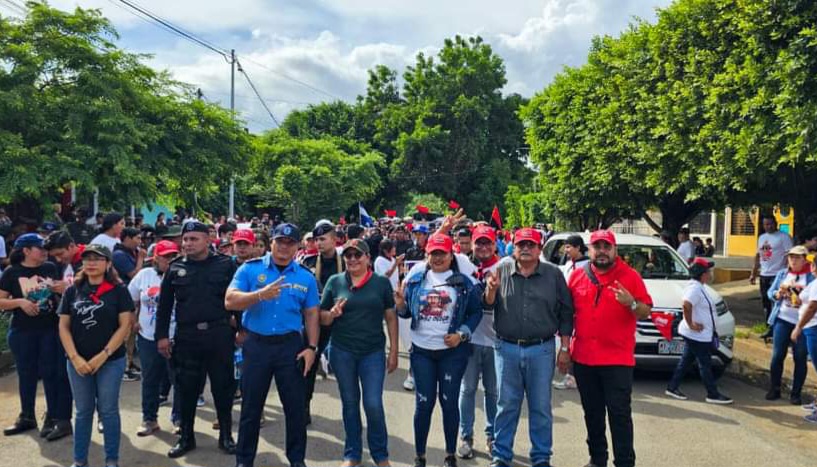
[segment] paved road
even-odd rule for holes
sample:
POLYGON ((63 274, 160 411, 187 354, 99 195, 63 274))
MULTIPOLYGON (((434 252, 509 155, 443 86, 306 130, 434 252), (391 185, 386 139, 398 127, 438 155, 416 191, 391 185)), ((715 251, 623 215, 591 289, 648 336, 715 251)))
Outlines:
MULTIPOLYGON (((712 467, 717 466, 772 465, 790 467, 814 467, 817 456, 817 427, 802 422, 802 409, 783 403, 768 404, 763 399, 763 391, 732 379, 722 380, 722 389, 736 400, 736 405, 727 407, 703 404, 704 388, 694 379, 687 380, 683 388, 693 400, 684 402, 671 400, 663 396, 666 375, 637 374, 634 400, 634 410, 638 464, 644 466, 712 467)), ((197 425, 198 449, 181 460, 170 460, 164 455, 175 439, 166 431, 150 438, 138 438, 135 433, 140 421, 139 383, 123 383, 122 407, 124 432, 121 451, 121 466, 233 466, 234 460, 216 449, 217 434, 210 426, 215 416, 209 394, 207 405, 200 410, 197 425)), ((343 446, 343 434, 336 382, 331 379, 318 382, 313 409, 313 424, 310 428, 307 463, 311 466, 339 465, 343 446)), ((582 467, 587 461, 582 413, 577 391, 556 391, 554 399, 554 465, 582 467)), ((408 360, 402 355, 400 370, 388 378, 386 397, 391 457, 394 465, 411 465, 413 458, 413 395, 400 387, 408 360)), ((0 467, 37 467, 71 465, 71 438, 51 443, 41 441, 33 433, 15 437, 0 437, 0 467)), ((257 466, 286 466, 283 450, 283 414, 275 393, 271 393, 266 414, 268 422, 262 433, 257 466)), ((12 374, 0 378, 0 425, 5 426, 13 421, 19 408, 16 392, 16 376, 12 374)), ((439 409, 435 414, 428 450, 429 466, 441 465, 444 447, 439 409)), ((529 465, 528 453, 529 447, 526 418, 520 425, 516 440, 516 465, 529 465)), ((91 467, 100 466, 102 461, 102 436, 94 432, 92 446, 91 467)), ((489 458, 482 454, 472 461, 461 461, 460 466, 487 466, 489 458)), ((163 427, 168 427, 169 408, 161 408, 160 415, 163 427)), ((41 398, 37 405, 39 413, 45 408, 41 398)), ((484 440, 477 439, 477 445, 482 446, 484 440)))

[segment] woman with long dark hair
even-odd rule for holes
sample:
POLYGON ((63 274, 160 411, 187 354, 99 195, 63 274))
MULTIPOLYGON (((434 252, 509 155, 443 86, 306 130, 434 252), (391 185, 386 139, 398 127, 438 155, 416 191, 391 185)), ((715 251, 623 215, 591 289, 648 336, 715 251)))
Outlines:
POLYGON ((59 308, 60 319, 59 328, 60 338, 70 361, 67 368, 76 406, 74 449, 74 466, 79 467, 87 465, 94 410, 98 412, 104 426, 104 445, 106 466, 118 466, 121 425, 119 410, 119 396, 121 383, 125 368, 125 350, 123 345, 133 325, 134 304, 127 289, 121 282, 112 266, 110 250, 105 246, 93 244, 87 246, 82 255, 83 269, 75 278, 74 284, 66 290, 59 308))
POLYGON ((0 309, 13 314, 8 335, 8 343, 14 357, 17 371, 21 412, 15 423, 4 430, 6 437, 37 428, 35 407, 38 379, 42 379, 46 399, 47 411, 40 436, 51 441, 70 434, 71 391, 65 380, 65 374, 60 372, 59 365, 65 361, 58 337, 56 312, 59 300, 55 290, 59 277, 57 267, 48 261, 43 239, 38 234, 24 234, 17 238, 10 254, 10 267, 4 271, 0 280, 0 309))

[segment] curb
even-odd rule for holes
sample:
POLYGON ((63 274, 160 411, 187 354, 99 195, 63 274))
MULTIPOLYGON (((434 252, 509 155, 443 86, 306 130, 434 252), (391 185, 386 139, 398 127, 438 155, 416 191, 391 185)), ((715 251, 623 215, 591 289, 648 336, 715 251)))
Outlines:
MULTIPOLYGON (((767 347, 761 339, 754 337, 747 338, 735 338, 735 346, 734 359, 727 369, 726 374, 737 379, 764 389, 768 389, 770 385, 769 368, 769 363, 771 356, 771 346, 767 347)), ((790 391, 793 380, 793 361, 789 352, 785 363, 782 383, 784 396, 790 391)), ((804 394, 810 393, 817 396, 817 380, 813 377, 807 377, 803 390, 804 394)), ((813 371, 812 363, 808 362, 809 365, 813 371)))

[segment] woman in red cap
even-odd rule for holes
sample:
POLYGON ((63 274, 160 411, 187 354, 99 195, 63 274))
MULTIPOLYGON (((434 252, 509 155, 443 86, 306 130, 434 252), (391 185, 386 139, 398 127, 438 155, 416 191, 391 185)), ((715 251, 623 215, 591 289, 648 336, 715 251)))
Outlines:
MULTIPOLYGON (((159 430, 158 417, 158 409, 161 399, 167 400, 167 392, 163 398, 160 390, 161 382, 167 377, 168 367, 166 360, 158 353, 157 345, 154 339, 156 311, 159 299, 159 293, 162 277, 167 270, 171 261, 180 253, 175 243, 164 239, 157 243, 153 250, 152 266, 140 270, 127 286, 137 311, 135 330, 137 334, 137 342, 142 370, 142 424, 136 436, 148 436, 159 430)), ((173 335, 175 324, 172 319, 170 335, 173 335)), ((174 409, 177 398, 174 397, 174 409)), ((178 411, 173 410, 173 416, 178 411)))
POLYGON ((431 236, 426 243, 425 250, 428 255, 426 270, 409 276, 401 288, 395 294, 396 308, 400 317, 411 318, 411 334, 412 344, 410 361, 415 383, 415 407, 414 424, 416 457, 414 467, 426 467, 426 448, 432 414, 439 391, 439 399, 443 414, 443 425, 446 448, 445 467, 455 467, 457 463, 455 454, 459 419, 458 397, 462 378, 467 365, 470 352, 469 339, 482 318, 481 290, 467 277, 460 273, 453 258, 453 240, 446 235, 437 233, 431 236))

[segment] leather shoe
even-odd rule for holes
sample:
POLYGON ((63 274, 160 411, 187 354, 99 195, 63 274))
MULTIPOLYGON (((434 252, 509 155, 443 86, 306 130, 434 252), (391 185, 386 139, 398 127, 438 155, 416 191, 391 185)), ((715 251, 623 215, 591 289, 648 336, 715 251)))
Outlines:
POLYGON ((44 416, 43 423, 39 435, 42 438, 46 438, 49 434, 54 428, 55 422, 46 412, 44 416))
POLYGON ((21 415, 17 419, 14 424, 6 428, 5 428, 3 432, 5 436, 10 436, 19 434, 29 430, 36 429, 38 425, 36 419, 32 418, 28 418, 21 415))
POLYGON ((184 456, 186 453, 196 449, 196 441, 192 438, 187 438, 183 437, 169 450, 168 455, 169 458, 176 458, 184 456))
POLYGON ((72 434, 73 432, 71 422, 68 420, 56 420, 53 425, 53 428, 50 432, 46 437, 46 441, 55 441, 72 434))
POLYGON ((223 434, 219 437, 218 448, 227 454, 234 455, 236 451, 236 445, 231 434, 227 433, 223 434))

